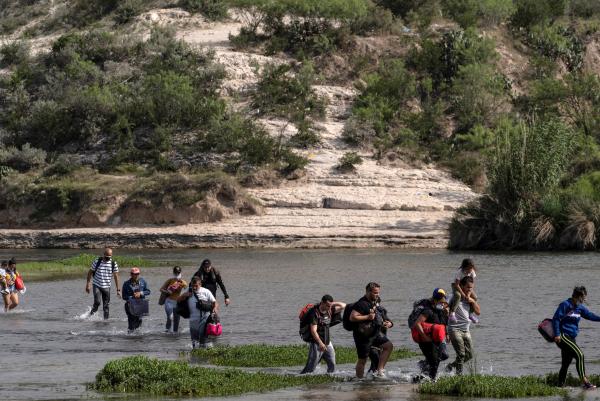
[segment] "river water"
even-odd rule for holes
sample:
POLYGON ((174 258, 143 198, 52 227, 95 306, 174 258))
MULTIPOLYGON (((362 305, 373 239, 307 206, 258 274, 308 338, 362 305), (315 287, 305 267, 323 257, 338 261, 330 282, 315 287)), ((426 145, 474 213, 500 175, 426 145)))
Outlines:
MULTIPOLYGON (((122 253, 141 256, 154 260, 167 260, 184 266, 184 276, 189 278, 203 258, 209 257, 221 271, 232 300, 232 306, 220 308, 224 332, 220 342, 228 344, 266 343, 277 344, 299 343, 297 312, 305 303, 317 301, 325 293, 350 303, 362 296, 367 281, 376 281, 382 284, 382 299, 396 325, 388 334, 394 345, 419 350, 410 338, 406 322, 413 301, 430 296, 434 287, 449 288, 457 266, 464 257, 473 257, 479 269, 476 287, 482 309, 481 323, 471 328, 476 350, 476 370, 481 373, 509 375, 542 374, 558 370, 560 362, 559 349, 541 339, 535 327, 542 318, 551 316, 559 302, 567 298, 575 285, 587 285, 589 309, 600 313, 600 255, 596 253, 563 253, 467 254, 442 251, 362 250, 227 250, 149 250, 137 251, 127 250, 122 253)), ((112 292, 111 317, 108 321, 86 318, 93 297, 84 292, 85 278, 27 284, 27 291, 15 313, 0 314, 0 400, 67 400, 116 398, 85 390, 87 385, 108 360, 136 354, 176 359, 181 351, 191 349, 186 320, 181 321, 185 332, 176 338, 164 333, 164 311, 157 304, 158 288, 169 275, 171 267, 141 269, 152 291, 150 316, 145 318, 140 335, 127 335, 123 302, 112 292)), ((427 399, 415 394, 411 385, 405 383, 417 370, 417 358, 389 363, 388 374, 400 384, 378 386, 351 382, 306 389, 288 389, 266 394, 241 396, 232 399, 257 400, 350 400, 357 401, 427 399)), ((588 373, 600 373, 600 324, 583 320, 578 341, 585 353, 588 373)), ((15 255, 20 260, 50 260, 79 253, 71 250, 1 250, 0 259, 15 255)), ((333 329, 333 343, 339 345, 352 345, 351 334, 339 326, 333 329)), ((354 365, 339 365, 340 374, 352 375, 354 365)), ((122 267, 121 279, 128 277, 128 270, 122 267)), ((287 372, 298 372, 299 368, 280 369, 287 372)), ((21 271, 26 281, 27 272, 21 271)), ((222 302, 220 290, 217 299, 222 302)))

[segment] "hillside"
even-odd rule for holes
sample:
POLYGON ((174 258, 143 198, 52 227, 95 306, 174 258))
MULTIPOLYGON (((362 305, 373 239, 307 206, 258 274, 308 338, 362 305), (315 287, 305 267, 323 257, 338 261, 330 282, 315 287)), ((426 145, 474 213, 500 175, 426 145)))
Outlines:
POLYGON ((314 247, 369 246, 445 247, 478 248, 594 248, 598 245, 600 187, 595 186, 600 157, 595 117, 598 104, 591 89, 598 84, 598 45, 596 10, 573 1, 551 15, 525 1, 324 1, 261 0, 135 1, 5 1, 0 16, 0 97, 0 148, 2 247, 95 247, 110 242, 120 246, 314 247), (540 138, 518 152, 523 135, 540 138), (514 150, 532 160, 509 159, 514 150))

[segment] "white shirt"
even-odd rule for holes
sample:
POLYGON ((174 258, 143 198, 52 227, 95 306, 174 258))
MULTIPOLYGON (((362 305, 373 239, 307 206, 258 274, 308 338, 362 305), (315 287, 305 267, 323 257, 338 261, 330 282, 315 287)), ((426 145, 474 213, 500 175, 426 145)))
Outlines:
POLYGON ((201 316, 201 312, 196 306, 198 300, 210 302, 216 302, 216 300, 212 293, 207 289, 202 287, 197 291, 195 293, 196 297, 193 293, 188 299, 188 304, 190 312, 190 320, 200 320, 201 316))
POLYGON ((459 281, 463 279, 463 278, 467 276, 471 276, 474 280, 476 278, 476 274, 474 270, 471 271, 467 274, 464 273, 461 268, 459 268, 456 273, 455 277, 455 281, 457 280, 459 281))

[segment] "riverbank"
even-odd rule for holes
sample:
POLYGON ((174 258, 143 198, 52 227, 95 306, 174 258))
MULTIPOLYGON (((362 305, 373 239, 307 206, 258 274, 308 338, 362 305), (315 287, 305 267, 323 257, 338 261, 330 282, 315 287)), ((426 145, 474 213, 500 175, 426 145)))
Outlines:
POLYGON ((121 248, 385 248, 446 248, 449 239, 447 228, 453 212, 409 212, 369 210, 360 211, 361 219, 349 218, 345 210, 325 209, 303 209, 294 214, 289 211, 287 216, 275 215, 267 220, 260 216, 248 216, 215 223, 168 226, 121 227, 36 230, 1 230, 0 235, 0 248, 71 248, 90 249, 111 246, 121 248), (369 221, 368 225, 360 223, 369 221))

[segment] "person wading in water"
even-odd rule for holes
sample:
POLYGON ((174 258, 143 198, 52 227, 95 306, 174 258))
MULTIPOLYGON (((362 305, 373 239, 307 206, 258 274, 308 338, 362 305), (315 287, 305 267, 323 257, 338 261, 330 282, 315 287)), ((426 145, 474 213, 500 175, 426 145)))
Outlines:
POLYGON ((93 262, 90 270, 88 271, 85 291, 89 294, 92 289, 92 277, 93 279, 93 290, 94 302, 90 312, 90 316, 94 315, 97 311, 101 301, 103 305, 103 314, 105 320, 109 318, 110 291, 112 284, 112 279, 114 278, 116 288, 117 296, 121 297, 121 291, 118 272, 118 264, 112 258, 113 253, 111 248, 105 248, 103 256, 98 258, 93 262))
POLYGON ((583 304, 587 297, 587 289, 583 286, 574 287, 571 298, 564 301, 559 305, 554 315, 552 320, 555 336, 554 341, 561 350, 562 363, 559 373, 559 385, 564 387, 568 369, 573 359, 576 361, 576 369, 584 389, 596 389, 595 385, 591 384, 586 375, 585 367, 584 354, 577 344, 575 340, 579 332, 579 322, 582 318, 596 322, 600 321, 600 317, 587 309, 583 304))
POLYGON ((194 275, 200 278, 202 282, 202 286, 210 291, 216 299, 217 285, 221 288, 224 296, 224 302, 227 307, 231 301, 224 284, 219 271, 216 270, 209 259, 204 259, 199 268, 194 275))

